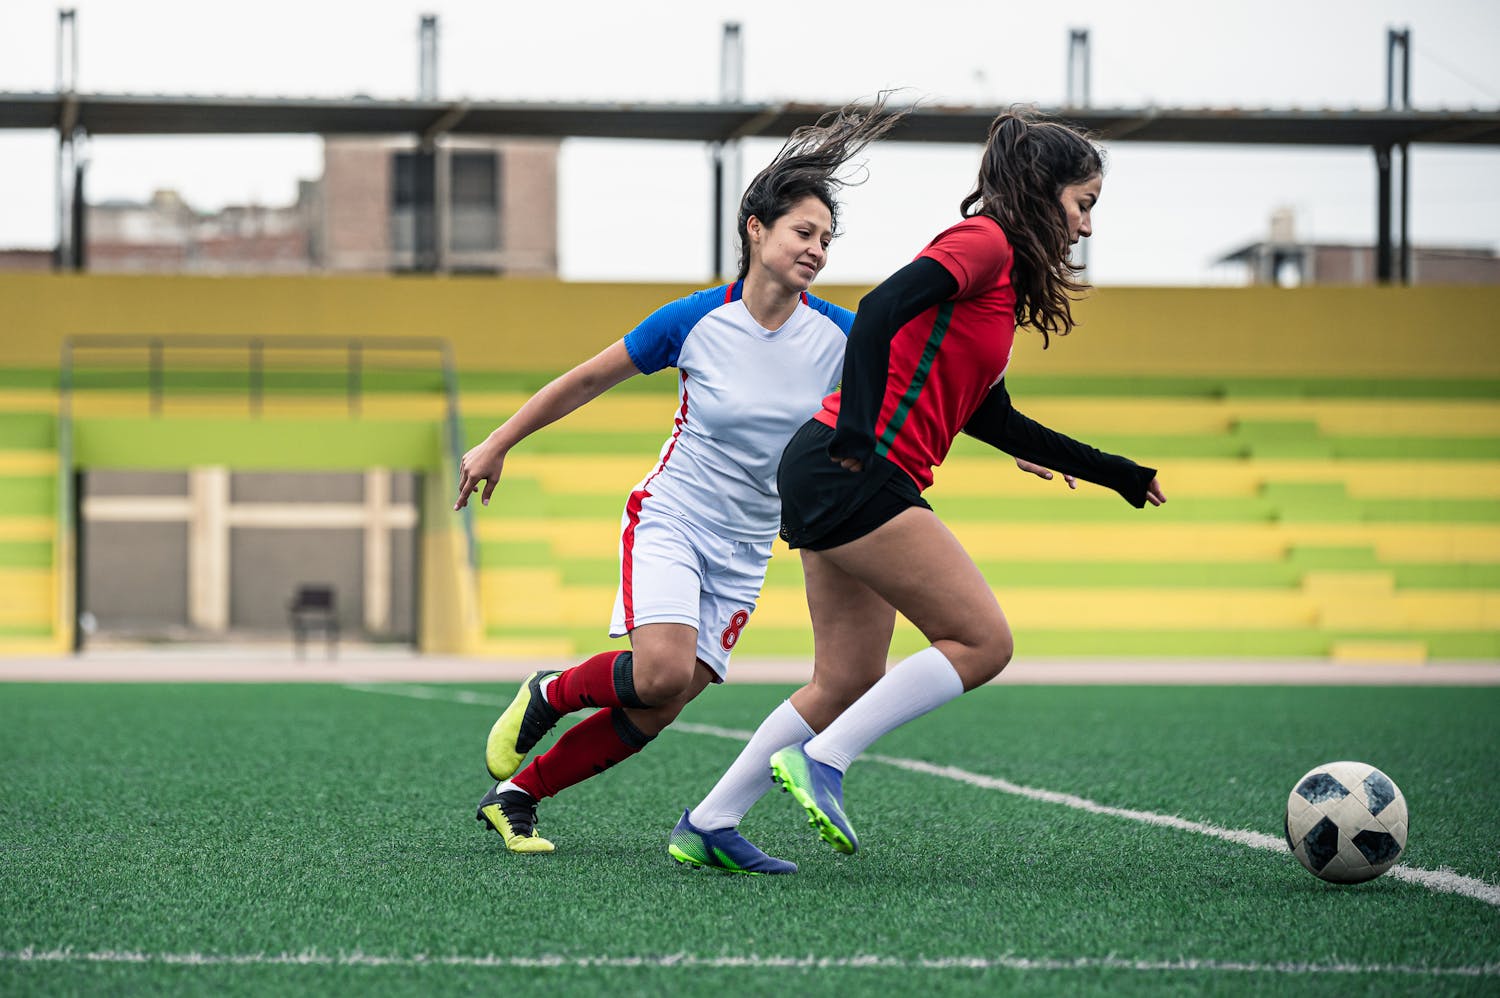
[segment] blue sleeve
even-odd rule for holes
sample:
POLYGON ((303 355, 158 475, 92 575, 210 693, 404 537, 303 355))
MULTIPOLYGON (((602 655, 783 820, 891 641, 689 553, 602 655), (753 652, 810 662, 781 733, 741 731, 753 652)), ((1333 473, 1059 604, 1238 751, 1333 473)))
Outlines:
POLYGON ((634 329, 625 335, 623 342, 631 359, 643 374, 652 374, 665 368, 677 365, 682 346, 687 336, 704 316, 725 303, 726 287, 722 286, 693 293, 662 306, 648 316, 634 329))
POLYGON ((847 337, 850 333, 855 315, 854 312, 827 301, 808 295, 807 300, 808 306, 826 316, 838 326, 847 337))

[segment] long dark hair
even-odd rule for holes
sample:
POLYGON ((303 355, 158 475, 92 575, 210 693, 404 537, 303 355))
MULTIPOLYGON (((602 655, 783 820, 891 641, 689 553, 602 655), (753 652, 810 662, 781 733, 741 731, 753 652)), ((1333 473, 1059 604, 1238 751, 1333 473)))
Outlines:
POLYGON ((1072 299, 1090 288, 1080 277, 1081 269, 1070 262, 1067 220, 1059 199, 1064 188, 1103 173, 1103 154, 1086 133, 1070 125, 1047 119, 1030 109, 1016 107, 996 117, 991 124, 974 191, 960 203, 964 217, 982 214, 997 220, 1013 248, 1012 284, 1016 293, 1015 319, 1018 326, 1030 325, 1042 331, 1046 348, 1049 333, 1066 334, 1075 324, 1071 314, 1072 299))
POLYGON ((830 211, 833 232, 837 236, 839 207, 835 196, 842 187, 862 182, 839 173, 852 157, 891 129, 908 111, 886 111, 889 92, 881 92, 870 105, 851 104, 822 116, 815 124, 796 128, 771 163, 748 184, 740 203, 737 220, 737 232, 740 244, 738 279, 744 279, 749 272, 750 252, 747 224, 753 214, 768 228, 807 196, 818 197, 830 211))

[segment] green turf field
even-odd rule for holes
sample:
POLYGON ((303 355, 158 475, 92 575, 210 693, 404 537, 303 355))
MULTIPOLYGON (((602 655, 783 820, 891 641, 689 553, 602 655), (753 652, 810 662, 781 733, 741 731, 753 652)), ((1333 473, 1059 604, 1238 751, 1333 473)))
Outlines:
POLYGON ((763 847, 802 864, 796 877, 738 878, 678 867, 665 856, 666 835, 683 808, 700 797, 787 688, 745 685, 712 689, 642 755, 542 806, 540 831, 559 845, 554 856, 512 857, 472 817, 486 783, 481 755, 485 731, 514 686, 8 685, 0 693, 0 994, 162 993, 585 994, 1120 993, 1497 994, 1500 982, 1500 688, 986 687, 888 736, 849 771, 847 803, 864 848, 853 858, 826 850, 785 795, 768 796, 743 826, 763 847), (1342 757, 1375 763, 1399 782, 1410 807, 1412 836, 1401 867, 1371 884, 1341 889, 1311 878, 1277 842, 1288 790, 1309 767, 1342 757))

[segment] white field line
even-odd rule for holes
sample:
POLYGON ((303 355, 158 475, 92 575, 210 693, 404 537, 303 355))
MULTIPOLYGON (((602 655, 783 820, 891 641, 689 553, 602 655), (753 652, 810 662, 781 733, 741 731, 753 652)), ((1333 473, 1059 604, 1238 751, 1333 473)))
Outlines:
POLYGON ((41 949, 30 947, 16 951, 0 951, 0 963, 79 963, 196 966, 444 967, 529 970, 569 968, 636 969, 682 968, 781 969, 975 970, 995 969, 1050 972, 1112 970, 1157 973, 1186 972, 1305 975, 1397 975, 1415 977, 1500 977, 1500 963, 1447 967, 1393 964, 1371 964, 1219 961, 1184 958, 1164 961, 1137 960, 1115 957, 1060 959, 1018 957, 1013 955, 910 958, 870 955, 843 957, 728 955, 706 957, 685 953, 624 957, 542 955, 534 957, 485 955, 481 956, 419 954, 407 956, 371 954, 358 951, 329 954, 311 950, 294 953, 151 953, 139 951, 80 952, 71 948, 41 949))
MULTIPOLYGON (((1003 779, 913 759, 870 754, 860 759, 1043 802, 1058 804, 1083 811, 1206 835, 1243 846, 1276 852, 1287 851, 1284 838, 1248 830, 1231 829, 1164 814, 1105 805, 1080 796, 1021 785, 1003 779)), ((1433 891, 1458 894, 1500 907, 1500 886, 1446 869, 1431 870, 1399 865, 1388 870, 1384 876, 1425 887, 1433 891)), ((507 706, 511 699, 472 691, 392 684, 351 684, 348 688, 365 692, 493 706, 507 706)), ((671 730, 747 743, 753 732, 687 722, 673 724, 671 730)))

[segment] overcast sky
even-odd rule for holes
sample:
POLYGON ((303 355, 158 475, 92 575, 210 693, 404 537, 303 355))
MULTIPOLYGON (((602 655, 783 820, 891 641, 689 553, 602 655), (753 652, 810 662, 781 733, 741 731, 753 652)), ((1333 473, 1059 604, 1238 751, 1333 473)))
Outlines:
MULTIPOLYGON (((591 0, 518 3, 495 0, 77 0, 81 92, 405 98, 417 93, 419 15, 440 17, 439 96, 472 99, 696 102, 717 100, 722 24, 742 24, 745 100, 841 102, 893 87, 938 104, 1064 103, 1069 28, 1090 30, 1093 104, 1098 107, 1380 108, 1385 102, 1386 29, 1412 29, 1412 103, 1419 108, 1500 108, 1500 0, 1266 0, 1232 5, 1201 0, 1076 0, 1067 4, 1013 4, 990 0, 825 0, 804 5, 697 0, 629 4, 591 0)), ((1240 272, 1212 264, 1217 257, 1265 235, 1272 210, 1292 208, 1300 237, 1328 241, 1374 241, 1376 173, 1370 151, 1119 143, 1108 147, 1109 168, 1089 250, 1090 276, 1099 284, 1235 284, 1240 272)), ((568 140, 560 164, 561 267, 569 279, 707 281, 711 264, 708 154, 699 144, 568 140)), ((201 210, 234 203, 281 204, 294 200, 296 180, 321 174, 321 145, 315 137, 203 139, 101 138, 89 143, 89 198, 145 200, 155 188, 174 187, 201 210)), ((844 231, 822 280, 871 283, 907 261, 933 233, 957 217, 957 203, 972 185, 982 134, 971 147, 888 143, 868 156, 869 181, 846 194, 844 231)), ((1416 242, 1500 247, 1500 151, 1433 146, 1413 150, 1411 227, 1416 242)), ((0 131, 0 247, 47 247, 55 240, 53 133, 0 131)), ((53 91, 58 4, 47 0, 0 0, 0 91, 53 91)), ((777 142, 753 141, 743 147, 746 177, 773 155, 777 142)))

